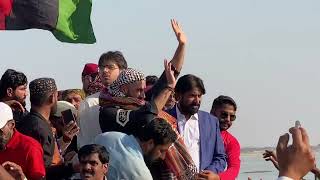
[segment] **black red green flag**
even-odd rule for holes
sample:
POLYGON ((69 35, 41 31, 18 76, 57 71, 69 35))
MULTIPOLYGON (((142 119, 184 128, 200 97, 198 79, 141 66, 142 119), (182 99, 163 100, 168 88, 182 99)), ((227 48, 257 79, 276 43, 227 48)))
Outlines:
POLYGON ((92 0, 0 0, 0 30, 21 30, 32 29, 32 28, 48 30, 52 32, 53 34, 59 41, 73 43, 82 43, 91 44, 96 42, 94 33, 91 22, 91 18, 92 0))

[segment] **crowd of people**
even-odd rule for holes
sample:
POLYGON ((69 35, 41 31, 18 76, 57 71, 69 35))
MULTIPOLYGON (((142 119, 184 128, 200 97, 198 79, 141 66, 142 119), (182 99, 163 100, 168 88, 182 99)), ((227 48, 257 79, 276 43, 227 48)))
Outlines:
MULTIPOLYGON (((129 67, 122 53, 118 51, 109 51, 102 54, 97 62, 89 62, 85 64, 81 76, 83 87, 79 89, 59 90, 54 79, 46 77, 36 78, 29 83, 24 73, 11 69, 7 69, 2 76, 0 82, 0 164, 0 179, 38 180, 43 179, 53 180, 70 179, 103 180, 109 179, 142 180, 156 179, 201 180, 233 180, 237 178, 240 168, 240 142, 228 131, 236 119, 237 105, 234 99, 228 96, 221 95, 213 99, 211 111, 207 112, 200 110, 201 100, 206 93, 205 85, 201 78, 191 74, 186 74, 178 78, 183 67, 187 40, 186 35, 177 21, 171 20, 172 28, 178 41, 178 45, 171 61, 163 60, 164 71, 159 77, 154 75, 145 76, 143 72, 129 67), (26 109, 26 99, 29 93, 31 110, 26 109)), ((311 170, 315 168, 315 162, 306 131, 300 127, 290 128, 293 138, 293 144, 288 146, 289 134, 280 137, 276 156, 271 156, 279 169, 279 179, 300 179, 311 170)))

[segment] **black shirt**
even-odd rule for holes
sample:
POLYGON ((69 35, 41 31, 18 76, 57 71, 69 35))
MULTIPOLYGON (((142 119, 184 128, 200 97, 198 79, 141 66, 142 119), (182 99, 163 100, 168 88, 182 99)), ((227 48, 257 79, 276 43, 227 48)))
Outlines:
POLYGON ((100 110, 99 121, 102 132, 116 131, 121 132, 128 134, 138 135, 135 133, 139 132, 140 128, 142 127, 157 116, 158 112, 155 104, 146 102, 146 104, 138 109, 134 110, 130 110, 122 109, 116 106, 108 107, 101 107, 100 110))
POLYGON ((36 112, 31 109, 31 112, 23 118, 24 119, 20 122, 20 126, 16 129, 20 132, 37 140, 42 146, 44 153, 44 157, 45 167, 49 167, 51 164, 54 152, 55 144, 55 140, 53 136, 52 130, 49 123, 42 115, 37 112, 36 112))

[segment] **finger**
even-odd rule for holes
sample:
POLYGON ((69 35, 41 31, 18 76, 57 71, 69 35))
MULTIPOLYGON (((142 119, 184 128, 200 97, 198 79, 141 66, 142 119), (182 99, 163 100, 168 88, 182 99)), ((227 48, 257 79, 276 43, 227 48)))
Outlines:
POLYGON ((1 165, 4 166, 16 166, 16 164, 12 162, 8 161, 5 162, 1 165))
POLYGON ((301 130, 298 128, 293 127, 289 129, 289 131, 292 135, 292 146, 295 147, 300 147, 304 144, 303 143, 302 137, 301 130))
POLYGON ((207 174, 201 172, 201 173, 198 174, 199 179, 200 178, 204 178, 207 179, 207 174))
POLYGON ((306 130, 305 129, 300 127, 299 129, 300 129, 302 137, 302 141, 308 146, 310 146, 309 139, 309 137, 306 130))
POLYGON ((78 128, 74 129, 71 131, 71 133, 73 136, 78 133, 80 129, 78 128))
POLYGON ((277 154, 282 154, 280 153, 284 152, 288 145, 289 139, 289 134, 287 133, 279 137, 278 144, 276 150, 277 150, 277 154))

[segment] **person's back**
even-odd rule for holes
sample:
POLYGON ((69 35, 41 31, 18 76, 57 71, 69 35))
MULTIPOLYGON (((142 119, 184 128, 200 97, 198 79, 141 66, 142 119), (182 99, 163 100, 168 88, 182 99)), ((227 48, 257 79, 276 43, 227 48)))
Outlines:
POLYGON ((137 141, 134 136, 125 134, 120 132, 109 132, 98 135, 95 140, 95 143, 102 145, 107 148, 107 149, 110 154, 110 162, 109 166, 108 179, 128 179, 137 180, 152 179, 151 173, 145 163, 141 147, 137 141), (118 170, 121 169, 121 171, 118 170))
POLYGON ((85 98, 85 100, 81 102, 80 106, 79 115, 79 122, 80 132, 78 135, 78 146, 81 147, 91 142, 97 134, 101 133, 101 131, 98 120, 99 120, 99 111, 100 107, 99 104, 99 100, 100 92, 93 94, 85 98))

